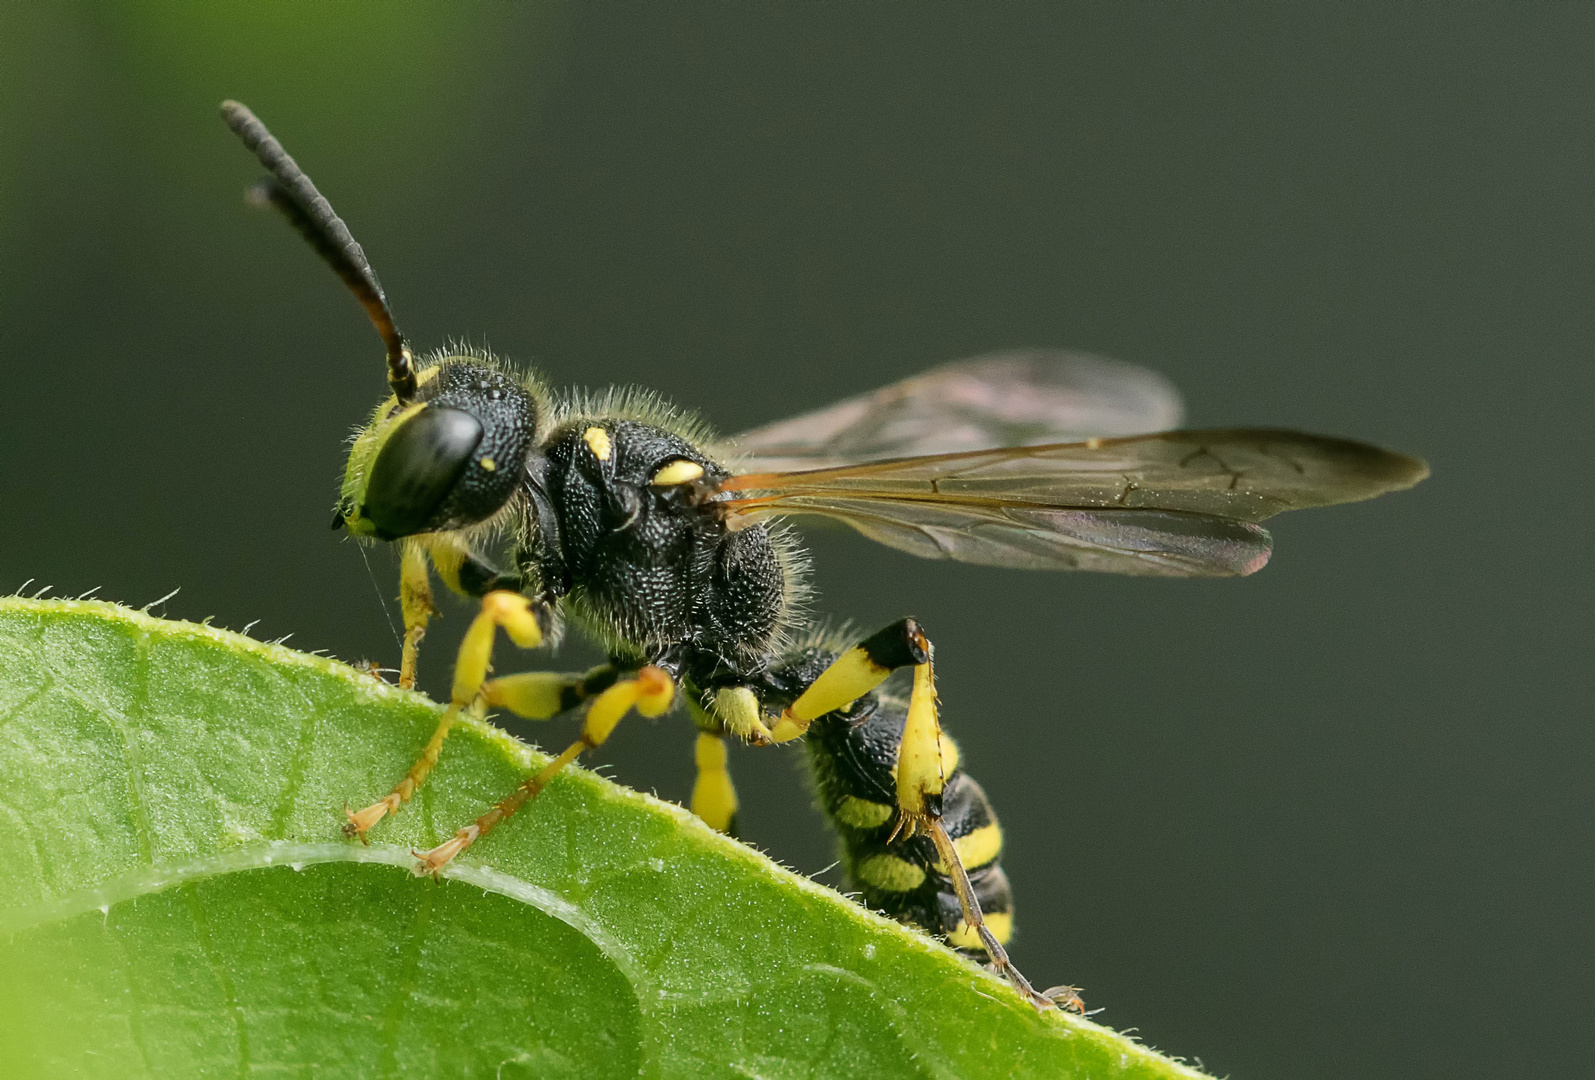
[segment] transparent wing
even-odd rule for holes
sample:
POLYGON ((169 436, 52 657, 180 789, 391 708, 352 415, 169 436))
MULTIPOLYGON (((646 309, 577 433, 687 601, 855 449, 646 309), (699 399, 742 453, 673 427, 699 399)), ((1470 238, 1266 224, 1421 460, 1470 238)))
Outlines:
POLYGON ((1032 350, 990 354, 939 366, 914 377, 822 409, 743 433, 733 441, 744 466, 757 471, 787 471, 878 459, 941 454, 1003 446, 1035 445, 1167 430, 1178 426, 1183 410, 1177 390, 1159 374, 1131 364, 1080 353, 1032 350))
POLYGON ((1320 436, 1273 430, 1170 431, 1134 437, 934 455, 807 471, 735 475, 722 485, 725 507, 732 517, 811 513, 839 519, 881 543, 919 555, 999 566, 1090 570, 1174 576, 1223 576, 1252 573, 1266 562, 1271 547, 1267 532, 1254 524, 1284 510, 1355 501, 1410 487, 1429 474, 1424 462, 1364 444, 1320 436))

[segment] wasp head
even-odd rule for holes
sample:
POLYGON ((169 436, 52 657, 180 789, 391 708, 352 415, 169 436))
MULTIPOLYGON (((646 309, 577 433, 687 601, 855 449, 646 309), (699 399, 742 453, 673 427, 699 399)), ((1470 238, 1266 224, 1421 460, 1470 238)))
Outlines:
POLYGON ((334 527, 345 526, 355 535, 391 540, 415 534, 464 528, 490 519, 508 503, 524 477, 528 455, 535 440, 538 413, 537 402, 524 386, 506 373, 470 357, 447 357, 418 371, 416 396, 403 405, 392 395, 377 409, 369 424, 355 436, 350 452, 334 527))

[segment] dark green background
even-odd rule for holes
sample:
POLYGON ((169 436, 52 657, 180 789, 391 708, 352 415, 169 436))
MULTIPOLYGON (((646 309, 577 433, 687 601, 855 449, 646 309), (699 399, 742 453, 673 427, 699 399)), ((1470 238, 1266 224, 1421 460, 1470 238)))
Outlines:
MULTIPOLYGON (((541 7, 476 5, 56 6, 0 7, 0 584, 26 580, 142 604, 182 585, 164 611, 391 663, 393 562, 326 531, 346 435, 383 392, 379 346, 350 299, 279 220, 245 210, 240 192, 259 172, 215 116, 218 99, 236 95, 263 115, 353 225, 419 346, 461 336, 540 367, 555 384, 650 384, 732 432, 980 350, 1025 345, 1082 347, 1160 368, 1187 392, 1192 423, 1285 425, 1369 439, 1430 458, 1436 476, 1411 494, 1277 520, 1275 565, 1248 581, 1192 583, 1039 575, 920 562, 840 533, 813 534, 822 608, 870 627, 913 612, 936 637, 946 719, 1005 820, 1021 924, 1016 956, 1036 980, 1079 982, 1105 1021, 1235 1077, 1582 1075, 1590 1068, 1592 836, 1588 426, 1595 333, 1595 11, 1571 7, 1219 5, 541 7)), ((807 872, 832 859, 790 751, 738 753, 747 838, 807 872)), ((627 724, 609 752, 617 777, 684 798, 691 745, 682 724, 627 724)), ((465 609, 453 605, 424 662, 435 686, 465 609)))

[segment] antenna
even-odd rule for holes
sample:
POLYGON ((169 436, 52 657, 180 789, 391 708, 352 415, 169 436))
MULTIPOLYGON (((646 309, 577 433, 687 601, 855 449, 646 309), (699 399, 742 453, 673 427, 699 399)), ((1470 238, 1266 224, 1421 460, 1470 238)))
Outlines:
POLYGON ((355 294, 385 344, 389 371, 388 381, 402 405, 414 398, 417 386, 411 350, 395 324, 383 290, 362 249, 325 198, 264 125, 244 104, 230 100, 221 103, 222 118, 271 174, 248 189, 248 199, 255 205, 271 205, 278 209, 355 294))

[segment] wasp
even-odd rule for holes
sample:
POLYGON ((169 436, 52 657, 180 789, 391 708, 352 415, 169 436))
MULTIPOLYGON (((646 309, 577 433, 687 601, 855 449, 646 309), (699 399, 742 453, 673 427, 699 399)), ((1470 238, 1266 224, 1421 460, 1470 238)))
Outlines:
POLYGON ((417 853, 417 873, 435 873, 515 813, 632 712, 653 718, 680 707, 698 727, 692 810, 714 829, 733 832, 738 799, 727 769, 726 739, 762 746, 806 738, 821 805, 840 834, 846 870, 868 904, 988 960, 1039 1008, 1081 1008, 1073 987, 1037 992, 1007 957, 1013 901, 999 862, 1002 840, 997 818, 940 723, 931 638, 909 617, 855 642, 813 631, 804 613, 804 555, 783 519, 810 514, 839 520, 878 542, 919 556, 995 566, 1179 577, 1250 575, 1268 561, 1272 541, 1260 521, 1285 510, 1362 500, 1414 485, 1428 474, 1423 461, 1357 442, 1280 430, 1179 430, 1180 398, 1163 379, 1140 367, 1072 353, 1014 353, 963 361, 720 444, 699 423, 644 392, 562 396, 483 352, 445 351, 418 360, 398 328, 365 253, 312 182, 248 108, 226 101, 222 117, 268 170, 251 198, 280 210, 355 294, 385 344, 389 393, 353 440, 332 525, 362 539, 398 543, 404 633, 399 684, 414 687, 419 648, 433 610, 431 579, 480 604, 457 653, 449 703, 417 762, 386 796, 348 815, 347 834, 362 839, 385 817, 400 812, 435 767, 450 728, 464 710, 503 709, 534 720, 583 710, 579 738, 501 801, 432 850, 417 853), (555 642, 569 627, 603 647, 608 662, 584 673, 529 672, 488 678, 498 631, 525 649, 555 642), (907 674, 906 694, 882 684, 896 671, 907 674))

